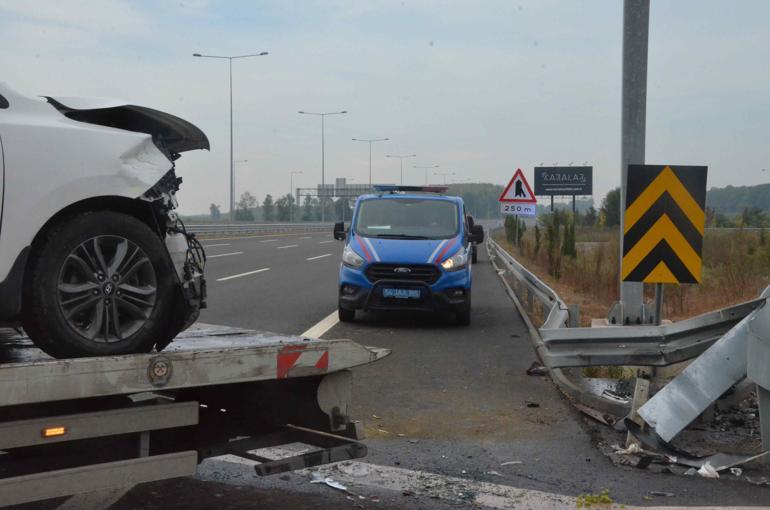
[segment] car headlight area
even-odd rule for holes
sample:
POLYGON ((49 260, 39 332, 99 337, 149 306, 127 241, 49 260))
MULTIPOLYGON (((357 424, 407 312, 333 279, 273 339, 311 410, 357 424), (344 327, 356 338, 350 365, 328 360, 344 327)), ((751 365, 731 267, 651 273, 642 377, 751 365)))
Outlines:
POLYGON ((351 245, 346 245, 343 251, 342 258, 342 262, 347 266, 353 268, 357 268, 361 267, 364 263, 364 258, 357 254, 350 246, 351 245))
POLYGON ((466 267, 468 260, 468 256, 466 250, 460 249, 456 254, 442 262, 441 265, 445 271, 452 272, 460 270, 466 267))

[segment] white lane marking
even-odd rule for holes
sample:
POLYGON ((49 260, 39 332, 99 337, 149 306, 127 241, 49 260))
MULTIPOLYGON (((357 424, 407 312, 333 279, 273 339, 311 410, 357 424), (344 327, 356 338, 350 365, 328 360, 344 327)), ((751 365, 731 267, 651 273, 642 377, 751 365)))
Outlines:
POLYGON ((205 248, 209 248, 226 246, 230 246, 230 243, 224 243, 220 244, 216 244, 206 245, 202 245, 204 249, 205 248))
POLYGON ((300 237, 297 239, 312 239, 312 236, 302 236, 304 237, 300 237))
POLYGON ((333 240, 325 240, 327 241, 323 241, 319 242, 319 244, 323 244, 336 242, 333 240))
POLYGON ((301 337, 319 338, 339 322, 338 311, 336 310, 330 314, 315 325, 300 335, 301 337))
POLYGON ((263 243, 274 242, 278 240, 276 239, 268 239, 266 240, 260 240, 259 242, 263 243))
POLYGON ((229 253, 212 255, 208 255, 206 259, 221 257, 231 256, 243 254, 245 252, 233 252, 229 253))
POLYGON ((247 276, 263 272, 268 271, 271 269, 269 268, 264 268, 252 271, 234 275, 221 278, 220 278, 215 281, 220 282, 225 281, 233 279, 247 276))
POLYGON ((330 253, 326 254, 308 258, 305 259, 308 261, 316 260, 319 259, 331 256, 333 255, 330 253))
POLYGON ((300 246, 296 244, 295 244, 294 245, 290 245, 282 246, 277 247, 276 249, 284 249, 296 247, 300 246))

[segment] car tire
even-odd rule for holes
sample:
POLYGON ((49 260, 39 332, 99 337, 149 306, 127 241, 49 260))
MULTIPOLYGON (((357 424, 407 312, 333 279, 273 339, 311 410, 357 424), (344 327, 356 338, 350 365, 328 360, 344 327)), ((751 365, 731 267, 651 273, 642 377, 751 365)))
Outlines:
POLYGON ((25 281, 23 325, 31 340, 42 350, 54 357, 107 356, 149 352, 155 343, 173 333, 168 328, 176 322, 171 315, 179 298, 178 280, 162 240, 151 228, 133 216, 110 211, 93 211, 68 217, 55 224, 35 248, 36 255, 31 261, 25 281))
POLYGON ((340 322, 353 322, 355 319, 355 310, 343 308, 344 307, 338 307, 338 317, 340 322))
POLYGON ((472 264, 476 264, 477 262, 477 246, 473 244, 471 258, 472 264))
POLYGON ((457 324, 461 326, 469 326, 471 322, 471 301, 470 288, 468 291, 468 300, 464 309, 460 311, 455 313, 457 324))

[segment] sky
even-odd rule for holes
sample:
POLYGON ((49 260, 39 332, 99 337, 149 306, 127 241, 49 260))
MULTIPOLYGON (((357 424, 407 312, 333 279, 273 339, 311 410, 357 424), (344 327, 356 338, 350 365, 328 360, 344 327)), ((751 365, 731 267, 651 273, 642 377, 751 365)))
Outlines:
MULTIPOLYGON (((622 0, 534 0, 530 1, 376 0, 263 1, 165 0, 0 0, 0 79, 23 94, 116 98, 169 112, 193 122, 209 136, 212 150, 186 153, 177 163, 177 173, 185 179, 179 200, 182 214, 205 213, 212 202, 227 208, 229 179, 229 97, 227 60, 192 58, 193 53, 233 55, 269 52, 267 56, 237 60, 233 63, 234 141, 236 165, 236 196, 247 190, 261 199, 291 192, 290 173, 295 170, 294 187, 315 187, 321 180, 321 131, 319 118, 296 113, 347 110, 349 114, 326 117, 326 183, 340 176, 359 184, 368 183, 368 146, 351 138, 391 138, 373 145, 373 181, 381 183, 399 182, 399 161, 385 154, 417 154, 404 162, 406 184, 422 184, 425 173, 412 165, 437 165, 451 180, 505 184, 519 167, 528 178, 537 164, 591 164, 594 168, 594 196, 597 201, 620 182, 622 0)), ((770 1, 654 0, 651 6, 646 161, 651 164, 708 165, 708 187, 760 184, 770 179, 770 137, 770 1)), ((430 174, 430 182, 442 182, 445 177, 430 174)))

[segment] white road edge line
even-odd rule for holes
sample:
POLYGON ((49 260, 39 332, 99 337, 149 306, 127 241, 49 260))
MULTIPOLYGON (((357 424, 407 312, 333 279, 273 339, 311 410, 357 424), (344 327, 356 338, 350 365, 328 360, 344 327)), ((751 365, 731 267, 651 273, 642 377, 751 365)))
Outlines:
POLYGON ((321 255, 307 258, 305 259, 308 261, 310 261, 319 259, 331 256, 333 255, 330 253, 329 253, 321 255))
POLYGON ((300 335, 301 337, 315 338, 319 338, 333 327, 339 322, 338 311, 336 310, 329 315, 300 335))
POLYGON ((336 242, 333 240, 325 240, 327 241, 323 241, 319 242, 319 244, 323 244, 336 242))
POLYGON ((234 252, 230 253, 220 254, 213 255, 209 255, 206 257, 207 259, 221 257, 231 256, 243 254, 245 252, 234 252))
POLYGON ((220 247, 225 246, 229 246, 232 244, 230 243, 223 243, 221 244, 216 244, 206 245, 202 245, 204 249, 205 248, 220 247))
POLYGON ((312 236, 302 236, 304 237, 300 237, 297 239, 312 239, 312 236))
POLYGON ((251 275, 263 272, 268 271, 271 269, 269 268, 263 268, 257 270, 225 277, 217 279, 216 281, 219 282, 225 281, 233 279, 251 275))
POLYGON ((290 245, 282 246, 277 247, 276 249, 283 249, 297 247, 300 245, 295 244, 294 245, 290 245))

